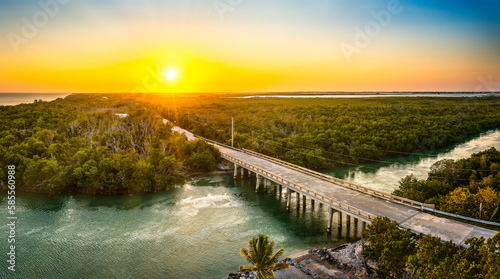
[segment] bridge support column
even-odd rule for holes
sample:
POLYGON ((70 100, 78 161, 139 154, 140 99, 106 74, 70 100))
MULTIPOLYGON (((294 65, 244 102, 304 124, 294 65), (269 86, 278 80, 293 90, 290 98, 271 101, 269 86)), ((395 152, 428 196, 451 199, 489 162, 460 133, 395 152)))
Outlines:
POLYGON ((327 232, 330 233, 331 233, 331 230, 333 218, 334 210, 333 208, 329 208, 329 219, 327 228, 327 232))
POLYGON ((306 197, 307 196, 303 195, 303 202, 302 200, 303 210, 307 209, 306 208, 306 197))
POLYGON ((258 174, 256 174, 256 192, 260 191, 259 190, 260 184, 260 175, 258 174))
POLYGON ((248 177, 250 178, 252 175, 252 173, 249 169, 248 171, 248 177))
POLYGON ((244 178, 244 174, 245 168, 241 167, 241 178, 244 178))
POLYGON ((290 210, 291 196, 291 189, 289 188, 287 188, 287 201, 286 210, 290 210))
POLYGON ((238 177, 238 166, 235 162, 234 165, 234 172, 233 177, 236 178, 238 177))
POLYGON ((346 215, 346 235, 349 239, 350 236, 351 230, 351 216, 347 214, 346 215))
POLYGON ((314 211, 315 201, 314 199, 311 199, 311 210, 314 211))
POLYGON ((338 224, 340 229, 342 226, 342 213, 343 212, 339 211, 338 220, 338 224))
POLYGON ((297 207, 298 209, 300 206, 300 193, 298 192, 296 192, 297 207))
POLYGON ((264 188, 266 192, 267 192, 269 180, 268 179, 264 179, 264 188))

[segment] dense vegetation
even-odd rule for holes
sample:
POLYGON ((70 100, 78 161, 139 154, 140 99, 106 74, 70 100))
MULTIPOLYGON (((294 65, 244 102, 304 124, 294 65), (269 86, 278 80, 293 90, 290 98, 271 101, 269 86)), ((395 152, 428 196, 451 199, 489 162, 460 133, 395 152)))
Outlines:
POLYGON ((190 142, 182 135, 172 133, 169 125, 165 125, 160 115, 162 108, 136 100, 132 102, 123 96, 111 95, 106 98, 96 95, 71 95, 64 99, 59 99, 50 103, 38 101, 33 104, 24 104, 16 106, 0 106, 0 172, 1 188, 6 189, 7 165, 15 165, 17 171, 16 184, 19 189, 55 194, 65 192, 108 193, 131 193, 156 191, 170 187, 188 172, 208 171, 215 170, 220 156, 218 150, 202 141, 190 142), (125 117, 116 116, 118 113, 129 114, 125 117))
POLYGON ((500 214, 499 210, 500 204, 500 152, 493 148, 476 153, 465 159, 461 159, 456 161, 449 159, 442 160, 437 162, 432 166, 430 171, 426 180, 419 180, 411 175, 404 178, 400 181, 399 189, 394 192, 394 194, 400 196, 419 201, 429 203, 435 203, 440 210, 476 218, 487 220, 500 221, 500 214))
POLYGON ((357 165, 361 163, 384 160, 384 158, 402 156, 417 152, 443 147, 485 130, 500 127, 500 99, 492 97, 472 98, 416 98, 312 99, 255 98, 246 99, 236 98, 226 95, 196 96, 196 98, 149 96, 150 102, 165 102, 167 108, 163 116, 196 134, 231 145, 231 117, 234 117, 235 128, 234 141, 235 146, 250 149, 313 169, 330 169, 339 165, 357 165))
POLYGON ((472 237, 467 240, 468 248, 463 249, 450 242, 443 243, 439 237, 429 236, 422 237, 408 231, 400 230, 397 223, 385 217, 377 217, 366 229, 363 233, 369 244, 365 245, 362 253, 367 258, 378 263, 377 278, 402 278, 404 273, 423 278, 443 279, 448 278, 476 278, 493 279, 500 278, 500 233, 488 239, 472 237))

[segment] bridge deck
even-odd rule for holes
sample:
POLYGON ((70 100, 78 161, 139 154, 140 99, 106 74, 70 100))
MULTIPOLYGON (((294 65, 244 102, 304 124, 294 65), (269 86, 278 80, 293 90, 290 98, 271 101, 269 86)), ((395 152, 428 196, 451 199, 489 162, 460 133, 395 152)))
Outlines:
POLYGON ((243 152, 217 145, 221 153, 228 155, 248 164, 253 165, 276 176, 302 186, 323 195, 369 213, 380 216, 386 216, 397 222, 403 227, 411 230, 417 233, 429 234, 437 236, 446 241, 451 240, 456 243, 462 245, 466 238, 477 236, 491 237, 495 235, 497 231, 486 229, 473 225, 424 213, 412 207, 396 203, 381 199, 350 189, 335 184, 278 164, 247 154, 243 152))
MULTIPOLYGON (((420 211, 412 207, 382 199, 350 189, 341 186, 304 173, 246 153, 218 145, 214 145, 219 149, 221 153, 231 156, 241 161, 259 168, 276 176, 302 186, 323 195, 374 215, 381 216, 385 216, 399 223, 401 227, 426 235, 429 234, 440 237, 443 241, 447 241, 451 240, 455 243, 462 246, 466 246, 464 242, 467 238, 484 236, 483 237, 487 238, 494 236, 498 231, 492 230, 429 214, 420 211)), ((195 136, 187 130, 174 126, 175 131, 185 134, 189 140, 193 140, 195 136)), ((168 121, 164 118, 164 122, 168 121)))

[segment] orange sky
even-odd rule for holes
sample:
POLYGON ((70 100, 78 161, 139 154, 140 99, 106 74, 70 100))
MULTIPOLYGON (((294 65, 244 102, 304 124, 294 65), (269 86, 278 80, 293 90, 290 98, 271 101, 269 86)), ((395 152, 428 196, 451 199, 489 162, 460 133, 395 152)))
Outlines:
POLYGON ((52 8, 54 12, 43 26, 36 26, 35 35, 30 38, 22 34, 27 22, 23 18, 34 24, 34 15, 45 11, 39 4, 19 5, 0 1, 0 8, 2 43, 0 47, 0 92, 231 92, 310 91, 473 91, 481 87, 480 78, 489 76, 500 77, 500 61, 495 41, 489 41, 484 33, 490 32, 491 24, 478 21, 477 15, 467 15, 468 9, 449 11, 442 7, 419 6, 403 1, 399 2, 400 12, 391 14, 391 20, 373 35, 366 46, 356 47, 357 28, 365 30, 366 26, 374 22, 374 13, 388 13, 388 1, 371 1, 369 5, 324 4, 333 1, 322 1, 306 6, 299 1, 266 3, 262 1, 245 2, 222 12, 212 5, 201 1, 124 1, 121 5, 88 1, 73 1, 52 8), (355 46, 358 52, 346 55, 344 45, 355 46), (176 79, 168 80, 165 73, 169 70, 176 71, 176 79), (434 19, 438 14, 443 20, 434 19))

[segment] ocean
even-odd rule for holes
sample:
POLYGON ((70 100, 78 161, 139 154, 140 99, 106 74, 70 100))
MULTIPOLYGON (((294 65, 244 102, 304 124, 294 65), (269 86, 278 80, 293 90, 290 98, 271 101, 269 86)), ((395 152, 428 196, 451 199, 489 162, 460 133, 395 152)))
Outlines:
POLYGON ((43 101, 52 101, 58 98, 64 98, 71 94, 67 93, 0 93, 0 106, 12 106, 25 103, 34 103, 34 101, 40 99, 43 101))

